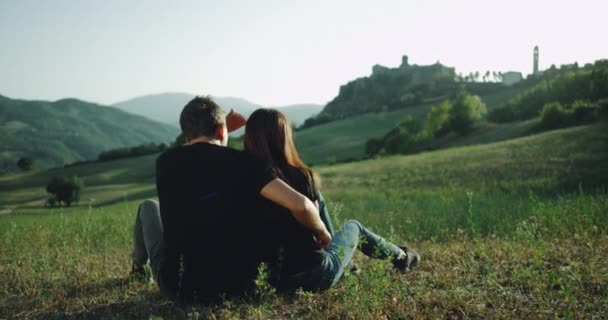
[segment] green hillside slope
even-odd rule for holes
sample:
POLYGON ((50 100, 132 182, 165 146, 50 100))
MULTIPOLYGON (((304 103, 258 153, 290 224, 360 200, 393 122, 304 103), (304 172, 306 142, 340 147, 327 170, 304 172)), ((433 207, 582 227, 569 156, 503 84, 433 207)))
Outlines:
POLYGON ((556 194, 576 190, 580 187, 592 189, 596 187, 608 185, 608 167, 602 165, 608 158, 608 123, 603 122, 596 124, 552 131, 495 143, 452 148, 407 156, 393 156, 321 168, 322 176, 326 177, 324 185, 331 190, 358 189, 365 192, 376 187, 383 189, 387 192, 404 188, 409 189, 440 190, 444 188, 460 187, 464 190, 484 192, 526 190, 539 188, 556 194))
MULTIPOLYGON (((466 190, 489 191, 546 190, 559 191, 608 185, 608 168, 601 165, 608 160, 608 124, 603 123, 553 131, 502 142, 448 149, 407 156, 395 156, 318 168, 322 177, 324 190, 337 199, 348 201, 356 211, 369 209, 357 207, 357 203, 366 203, 362 200, 340 198, 346 194, 365 197, 369 190, 381 189, 384 195, 390 196, 391 192, 404 188, 418 190, 457 186, 466 190)), ((44 186, 53 176, 80 176, 84 181, 86 188, 81 198, 86 206, 90 200, 99 205, 130 199, 154 196, 154 164, 157 154, 142 157, 126 159, 39 172, 15 174, 0 176, 0 204, 10 207, 40 207, 46 197, 44 186)))
POLYGON ((272 107, 279 110, 284 113, 294 126, 299 126, 307 119, 318 114, 323 108, 323 106, 318 104, 295 104, 291 105, 272 107))
POLYGON ((425 104, 414 107, 383 113, 371 113, 355 116, 345 119, 335 121, 296 132, 295 136, 297 147, 305 161, 317 164, 321 164, 336 161, 351 159, 357 159, 364 156, 365 144, 369 138, 383 135, 401 121, 406 114, 418 118, 424 117, 432 105, 430 104, 425 104))
MULTIPOLYGON (((303 158, 307 161, 316 164, 322 164, 334 161, 342 161, 352 159, 359 159, 365 156, 365 144, 369 138, 382 136, 399 124, 407 114, 416 119, 423 122, 431 107, 441 102, 441 98, 434 101, 410 107, 403 108, 388 112, 362 114, 304 129, 296 132, 296 143, 303 158)), ((507 99, 527 88, 523 87, 506 87, 486 93, 478 93, 490 111, 501 106, 507 99)), ((517 126, 517 123, 499 127, 494 126, 490 129, 502 131, 503 137, 489 142, 504 140, 521 136, 520 132, 513 132, 513 135, 505 135, 503 128, 517 126)), ((438 148, 445 145, 437 144, 438 148)))
POLYGON ((110 107, 103 106, 74 99, 65 99, 53 102, 16 100, 0 96, 0 134, 1 138, 0 153, 0 170, 14 170, 16 161, 23 156, 31 157, 35 162, 35 166, 39 168, 58 166, 80 160, 95 159, 101 151, 115 148, 139 145, 145 143, 160 143, 173 141, 179 132, 176 127, 160 123, 110 107))

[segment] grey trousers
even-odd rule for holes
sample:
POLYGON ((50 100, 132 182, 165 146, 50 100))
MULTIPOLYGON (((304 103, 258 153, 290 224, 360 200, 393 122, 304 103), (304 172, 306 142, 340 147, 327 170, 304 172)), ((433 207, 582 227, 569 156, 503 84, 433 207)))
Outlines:
POLYGON ((163 241, 163 230, 159 207, 159 203, 154 200, 147 199, 142 202, 138 209, 134 227, 134 231, 133 256, 134 262, 141 266, 145 265, 149 260, 153 278, 158 284, 158 278, 163 241))

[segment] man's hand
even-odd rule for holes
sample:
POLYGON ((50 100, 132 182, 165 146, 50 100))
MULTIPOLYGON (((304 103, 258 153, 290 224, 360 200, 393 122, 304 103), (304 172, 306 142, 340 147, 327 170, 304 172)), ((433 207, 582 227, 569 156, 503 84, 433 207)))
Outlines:
POLYGON ((330 233, 328 232, 326 228, 324 228, 314 236, 317 244, 320 248, 324 248, 328 246, 331 242, 332 241, 332 237, 330 233))
POLYGON ((232 109, 226 117, 226 124, 228 131, 228 132, 232 132, 242 127, 246 124, 247 120, 244 116, 236 112, 232 109))

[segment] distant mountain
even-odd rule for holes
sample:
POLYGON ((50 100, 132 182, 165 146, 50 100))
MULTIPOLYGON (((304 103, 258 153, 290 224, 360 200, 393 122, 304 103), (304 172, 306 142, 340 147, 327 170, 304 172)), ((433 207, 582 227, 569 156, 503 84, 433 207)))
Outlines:
POLYGON ((114 108, 74 99, 64 99, 53 102, 18 100, 0 96, 0 171, 13 170, 18 159, 23 156, 31 157, 35 162, 35 166, 39 168, 51 167, 82 160, 95 159, 100 152, 115 148, 134 146, 146 143, 166 143, 174 141, 179 132, 177 127, 155 121, 114 108))
MULTIPOLYGON (((183 106, 195 96, 194 94, 182 93, 163 93, 159 94, 155 94, 138 97, 125 101, 113 104, 113 106, 122 110, 149 118, 158 121, 173 125, 179 127, 179 116, 183 106)), ((256 109, 262 107, 243 99, 227 97, 214 98, 218 104, 226 109, 234 108, 238 112, 248 115, 256 109)))
MULTIPOLYGON (((163 93, 161 94, 155 94, 138 97, 125 101, 112 105, 125 111, 144 116, 151 119, 167 123, 172 125, 179 126, 179 115, 184 105, 194 97, 194 94, 182 93, 163 93)), ((296 124, 301 124, 305 119, 315 115, 322 109, 322 105, 310 104, 296 104, 298 105, 280 106, 273 106, 284 112, 289 119, 296 124)), ((248 117, 255 110, 264 106, 249 101, 241 98, 231 97, 212 97, 218 104, 227 111, 232 109, 248 117)))
POLYGON ((318 114, 323 109, 323 105, 315 104, 297 104, 293 105, 274 107, 283 112, 292 123, 297 126, 300 125, 307 119, 318 114))

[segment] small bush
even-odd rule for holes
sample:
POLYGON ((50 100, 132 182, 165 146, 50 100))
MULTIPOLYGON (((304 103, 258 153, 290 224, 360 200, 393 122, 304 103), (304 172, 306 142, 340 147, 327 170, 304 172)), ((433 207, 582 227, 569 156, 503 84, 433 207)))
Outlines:
POLYGON ((558 102, 554 102, 545 105, 541 112, 541 126, 546 129, 552 129, 561 128, 567 126, 570 117, 567 110, 558 102))
POLYGON ((598 106, 585 101, 576 101, 571 105, 572 111, 572 115, 576 123, 586 123, 595 121, 598 117, 598 106))
POLYGON ((365 151, 367 156, 373 156, 379 154, 382 150, 384 146, 384 139, 382 138, 370 138, 366 143, 365 151))
POLYGON ((61 206, 62 205, 71 206, 72 203, 79 201, 80 192, 84 185, 81 179, 77 177, 73 177, 72 179, 67 179, 63 177, 53 177, 48 183, 46 187, 46 191, 52 195, 52 198, 49 198, 46 205, 52 207, 57 204, 61 206))
POLYGON ((389 154, 408 154, 416 152, 430 140, 427 133, 423 130, 421 125, 410 116, 408 114, 396 129, 395 128, 387 133, 383 138, 373 138, 369 140, 366 145, 366 149, 368 156, 373 156, 384 151, 389 154))
POLYGON ((449 122, 450 110, 452 107, 451 101, 447 100, 436 106, 432 107, 431 111, 427 114, 425 128, 427 132, 435 137, 440 137, 444 135, 449 132, 449 122))
POLYGON ((454 101, 451 108, 449 110, 449 125, 451 130, 463 134, 468 132, 484 117, 487 112, 486 107, 479 96, 469 94, 465 92, 461 92, 454 101))
POLYGON ((28 171, 32 169, 34 163, 32 159, 27 157, 21 157, 17 162, 17 166, 23 171, 28 171))
POLYGON ((578 125, 595 121, 600 117, 600 108, 599 104, 594 104, 584 101, 575 101, 572 105, 563 107, 559 102, 548 103, 544 106, 540 114, 541 118, 541 127, 544 129, 552 129, 563 128, 571 126, 578 125))

